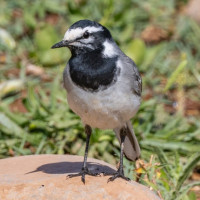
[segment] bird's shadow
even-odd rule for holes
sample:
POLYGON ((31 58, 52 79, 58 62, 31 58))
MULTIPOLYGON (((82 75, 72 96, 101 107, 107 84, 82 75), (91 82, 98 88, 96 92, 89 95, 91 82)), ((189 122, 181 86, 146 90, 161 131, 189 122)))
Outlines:
MULTIPOLYGON (((55 162, 57 163, 53 163, 45 164, 40 166, 36 169, 33 171, 26 173, 27 174, 39 172, 41 172, 49 174, 64 174, 77 173, 81 171, 82 165, 84 163, 80 162, 55 162)), ((108 173, 112 173, 116 172, 114 169, 108 166, 99 164, 100 163, 88 162, 87 161, 89 171, 93 172, 108 173)))

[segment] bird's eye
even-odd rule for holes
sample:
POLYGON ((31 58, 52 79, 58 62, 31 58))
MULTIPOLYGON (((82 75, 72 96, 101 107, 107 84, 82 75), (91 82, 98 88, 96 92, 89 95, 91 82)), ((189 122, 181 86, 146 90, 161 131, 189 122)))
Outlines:
POLYGON ((89 32, 87 31, 83 34, 83 38, 87 39, 89 36, 89 32))

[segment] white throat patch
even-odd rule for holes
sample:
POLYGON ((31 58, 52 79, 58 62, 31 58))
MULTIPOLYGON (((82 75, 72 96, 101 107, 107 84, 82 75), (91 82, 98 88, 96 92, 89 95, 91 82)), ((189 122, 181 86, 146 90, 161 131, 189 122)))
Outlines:
POLYGON ((110 43, 107 39, 103 44, 104 48, 103 55, 106 57, 114 57, 116 55, 116 51, 114 47, 111 42, 110 43))
POLYGON ((89 27, 82 28, 68 29, 65 34, 63 40, 67 40, 72 41, 79 37, 81 37, 85 31, 88 31, 90 33, 98 32, 99 31, 103 31, 103 28, 101 27, 87 26, 89 27))

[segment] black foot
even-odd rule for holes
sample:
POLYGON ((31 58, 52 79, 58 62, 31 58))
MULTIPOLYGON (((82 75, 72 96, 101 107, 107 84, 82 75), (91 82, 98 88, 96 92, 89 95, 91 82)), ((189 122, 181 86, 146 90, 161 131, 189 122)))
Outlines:
MULTIPOLYGON (((130 181, 130 179, 126 177, 125 177, 123 172, 118 171, 110 177, 107 182, 113 181, 117 178, 121 178, 127 181, 130 181)), ((109 174, 104 174, 107 175, 109 174)))
POLYGON ((81 176, 81 179, 84 184, 85 184, 85 175, 95 176, 99 176, 101 174, 99 173, 90 172, 88 169, 89 168, 82 168, 81 172, 76 174, 71 174, 67 175, 66 179, 67 177, 67 179, 70 178, 81 176))

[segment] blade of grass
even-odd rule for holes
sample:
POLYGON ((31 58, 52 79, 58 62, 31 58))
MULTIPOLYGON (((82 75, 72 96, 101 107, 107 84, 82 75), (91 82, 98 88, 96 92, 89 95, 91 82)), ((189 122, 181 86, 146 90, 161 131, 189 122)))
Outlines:
POLYGON ((147 139, 143 140, 139 143, 143 146, 142 147, 146 148, 151 147, 158 147, 162 149, 171 150, 178 150, 186 153, 187 152, 199 152, 199 147, 198 145, 185 142, 181 142, 175 141, 169 142, 165 140, 150 139, 147 139))
POLYGON ((190 189, 196 186, 200 186, 200 181, 197 181, 192 183, 185 185, 187 186, 182 187, 182 189, 181 189, 177 198, 174 199, 176 200, 182 200, 182 197, 187 194, 190 189))
POLYGON ((12 133, 18 137, 23 138, 24 134, 24 130, 13 121, 9 118, 3 113, 0 113, 0 124, 1 124, 11 131, 12 133))
POLYGON ((173 84, 175 83, 177 78, 179 74, 183 71, 187 64, 187 60, 183 60, 179 65, 177 68, 172 74, 169 78, 166 85, 164 89, 164 92, 166 92, 172 85, 173 84))
POLYGON ((169 163, 168 164, 168 159, 164 153, 161 149, 156 147, 155 150, 156 154, 157 152, 158 158, 159 160, 164 167, 163 168, 166 173, 166 174, 168 177, 168 178, 172 179, 173 177, 173 171, 169 163))
POLYGON ((178 180, 177 183, 175 190, 175 191, 179 191, 184 182, 188 177, 192 171, 193 169, 200 160, 200 153, 197 153, 193 155, 188 161, 188 162, 184 168, 181 174, 180 175, 178 180))

